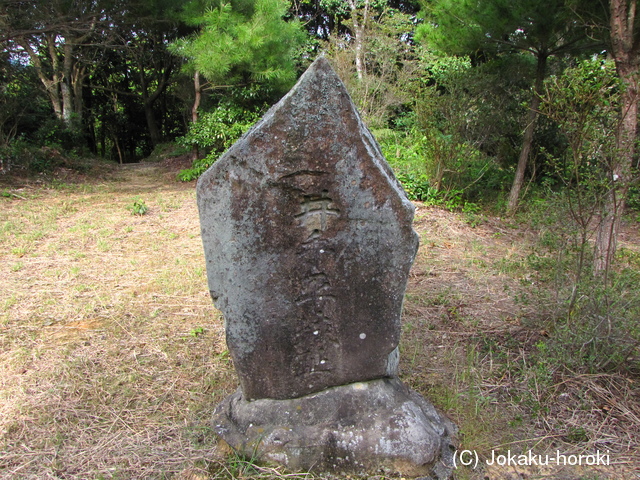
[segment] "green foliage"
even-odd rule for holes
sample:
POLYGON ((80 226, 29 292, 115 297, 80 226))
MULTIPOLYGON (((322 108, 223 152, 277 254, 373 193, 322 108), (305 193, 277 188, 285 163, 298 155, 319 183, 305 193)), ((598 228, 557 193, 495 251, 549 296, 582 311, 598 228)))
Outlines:
POLYGON ((258 120, 262 110, 244 110, 240 106, 225 102, 209 112, 201 114, 197 123, 192 124, 187 134, 177 141, 180 145, 206 153, 206 157, 196 159, 191 168, 182 170, 177 177, 182 181, 191 181, 196 179, 214 163, 217 158, 233 144, 258 120))
POLYGON ((590 373, 615 370, 623 368, 640 372, 640 363, 638 359, 640 344, 640 326, 637 320, 640 314, 640 298, 637 287, 640 276, 637 271, 627 271, 613 276, 611 285, 605 286, 599 283, 583 285, 582 292, 589 292, 579 298, 566 322, 560 322, 556 329, 552 344, 558 353, 563 353, 566 365, 573 371, 581 369, 590 373))
POLYGON ((178 179, 183 182, 190 182, 198 179, 215 161, 218 157, 212 158, 209 156, 201 159, 196 159, 193 163, 191 168, 181 170, 178 174, 178 179))
POLYGON ((445 136, 436 130, 421 134, 419 130, 414 128, 408 132, 402 133, 385 130, 375 132, 383 152, 411 200, 417 200, 451 209, 459 209, 470 203, 474 204, 479 201, 485 201, 492 196, 491 191, 499 187, 506 175, 502 169, 491 159, 463 143, 458 143, 450 136, 445 136))
POLYGON ((140 216, 144 215, 148 212, 148 208, 144 201, 137 196, 128 207, 128 208, 132 215, 136 215, 140 216))
POLYGON ((66 159, 58 149, 46 146, 38 147, 31 144, 20 139, 16 139, 5 146, 0 146, 0 171, 6 173, 10 171, 21 170, 27 173, 50 173, 56 168, 65 165, 66 159))
MULTIPOLYGON (((333 17, 335 22, 343 22, 351 17, 351 9, 349 3, 343 0, 320 0, 320 5, 327 13, 333 17)), ((369 8, 379 13, 387 7, 388 2, 385 0, 369 0, 369 8)), ((365 0, 353 0, 357 10, 358 9, 362 9, 365 4, 365 0)))
POLYGON ((470 0, 422 0, 423 14, 427 19, 417 30, 416 37, 426 46, 433 50, 453 55, 470 55, 477 63, 493 59, 503 59, 523 57, 529 58, 535 62, 537 68, 529 74, 529 81, 534 87, 534 96, 530 98, 525 127, 516 135, 521 141, 520 152, 507 210, 514 211, 524 182, 526 168, 532 163, 531 154, 538 111, 537 105, 542 83, 549 70, 549 58, 564 58, 568 55, 583 55, 603 48, 602 43, 594 39, 590 30, 565 0, 525 0, 517 2, 506 0, 489 0, 481 2, 470 0))
POLYGON ((613 62, 597 58, 580 61, 575 67, 567 69, 562 75, 550 77, 545 84, 545 89, 541 104, 541 112, 556 123, 566 142, 566 150, 559 156, 546 155, 556 177, 577 196, 595 201, 611 188, 612 176, 611 160, 615 153, 615 138, 613 134, 616 125, 619 100, 619 86, 613 62))
POLYGON ((424 174, 419 175, 409 172, 407 173, 398 173, 397 178, 401 183, 409 199, 413 200, 429 202, 436 198, 438 193, 430 184, 428 177, 424 174))
POLYGON ((66 152, 81 153, 86 153, 84 149, 85 142, 82 131, 78 128, 76 123, 68 125, 59 120, 54 118, 50 118, 42 122, 40 126, 33 135, 33 142, 38 145, 58 149, 66 152))
POLYGON ((420 134, 417 129, 411 128, 410 130, 404 131, 396 131, 389 129, 373 130, 373 133, 380 145, 383 154, 389 163, 396 172, 407 173, 412 172, 422 174, 426 174, 425 163, 428 148, 426 136, 420 134))
POLYGON ((196 337, 203 335, 205 332, 205 328, 203 327, 195 327, 197 328, 193 328, 189 333, 191 336, 196 337))
POLYGON ((154 149, 149 156, 144 159, 145 163, 152 163, 161 162, 167 159, 167 158, 184 156, 189 154, 190 148, 187 147, 176 142, 169 142, 156 145, 154 149))
POLYGON ((627 207, 638 215, 636 220, 640 222, 640 188, 638 185, 634 185, 629 188, 627 203, 627 207))
POLYGON ((190 181, 197 178, 256 121, 265 100, 271 101, 280 92, 291 86, 296 77, 294 58, 297 49, 304 41, 304 35, 297 20, 285 21, 288 3, 283 0, 235 0, 229 3, 213 0, 193 0, 187 4, 183 17, 186 22, 200 29, 197 34, 173 42, 172 51, 189 59, 188 69, 199 71, 208 81, 206 88, 224 90, 225 99, 210 112, 199 115, 198 121, 190 126, 188 133, 179 141, 183 146, 190 147, 198 157, 191 168, 180 171, 179 178, 183 181, 190 181))
POLYGON ((16 64, 0 53, 0 146, 7 146, 10 142, 19 137, 29 137, 35 129, 49 113, 46 99, 38 87, 38 80, 32 68, 16 64))
MULTIPOLYGON (((577 267, 578 284, 586 263, 586 256, 591 247, 589 240, 598 228, 598 220, 604 217, 609 193, 615 186, 616 179, 613 173, 613 164, 616 160, 617 152, 614 132, 618 121, 619 97, 618 80, 612 63, 596 58, 579 62, 575 67, 567 69, 562 75, 550 77, 546 82, 540 108, 541 112, 556 123, 567 147, 556 155, 546 152, 547 162, 555 180, 560 186, 567 219, 579 234, 578 248, 581 253, 577 267)), ((576 302, 575 294, 572 302, 576 302)))
POLYGON ((517 50, 536 54, 540 53, 558 55, 583 50, 587 47, 596 48, 598 43, 588 36, 590 32, 583 22, 575 21, 576 13, 565 0, 522 0, 515 2, 508 0, 488 0, 481 2, 470 0, 421 0, 422 14, 426 21, 417 28, 417 39, 444 52, 456 55, 467 55, 473 52, 488 51, 495 53, 512 53, 517 50))
POLYGON ((436 56, 423 52, 422 64, 427 75, 415 96, 415 129, 419 133, 424 146, 425 170, 437 190, 459 190, 464 192, 465 200, 473 202, 487 202, 495 198, 511 181, 509 167, 517 158, 521 112, 518 104, 519 98, 517 92, 522 86, 522 72, 527 70, 529 64, 518 56, 512 61, 499 61, 487 63, 480 67, 472 67, 469 58, 436 56), (514 72, 506 76, 505 71, 514 72))
POLYGON ((611 272, 609 277, 593 274, 594 253, 591 240, 602 212, 603 201, 613 184, 611 162, 616 153, 613 134, 617 118, 619 88, 614 68, 610 62, 594 58, 579 62, 558 76, 547 79, 540 111, 556 123, 565 140, 565 150, 558 155, 547 154, 547 159, 554 176, 546 182, 546 189, 534 201, 530 201, 526 220, 540 230, 540 250, 528 258, 528 265, 534 272, 534 299, 543 315, 538 325, 551 333, 539 355, 558 367, 581 373, 599 373, 622 369, 639 370, 640 327, 637 320, 640 313, 640 294, 637 288, 640 272, 640 267, 631 260, 626 268, 611 272))
POLYGON ((556 313, 545 326, 551 335, 545 342, 546 347, 543 353, 556 367, 563 368, 573 372, 593 374, 623 370, 640 373, 640 326, 637 321, 640 314, 640 297, 637 286, 640 276, 640 271, 629 269, 613 275, 611 284, 606 285, 596 277, 583 277, 580 283, 573 286, 582 293, 571 307, 569 297, 556 305, 556 313))
POLYGON ((426 136, 420 134, 415 130, 402 134, 387 130, 375 132, 383 154, 394 170, 398 179, 401 183, 409 199, 424 202, 429 205, 440 206, 450 209, 458 209, 464 205, 463 190, 452 188, 443 190, 438 188, 434 181, 434 177, 429 168, 429 159, 433 153, 426 136))
POLYGON ((289 4, 283 0, 256 0, 246 1, 236 0, 226 3, 214 0, 210 1, 193 0, 185 9, 185 19, 189 24, 201 28, 197 35, 177 40, 172 48, 175 53, 187 57, 190 61, 190 68, 199 71, 215 86, 224 85, 244 84, 247 80, 260 83, 268 83, 280 89, 286 89, 294 82, 296 74, 293 62, 293 53, 304 40, 304 35, 298 22, 294 20, 289 22, 284 20, 289 4))
POLYGON ((208 112, 202 113, 196 123, 191 125, 187 134, 178 140, 179 144, 186 147, 196 147, 204 150, 209 149, 221 153, 229 147, 259 118, 260 110, 247 111, 236 105, 225 103, 208 112))
POLYGON ((27 112, 32 106, 31 102, 41 104, 46 99, 48 107, 38 121, 21 129, 20 133, 39 146, 46 145, 76 152, 85 144, 89 151, 107 156, 110 142, 121 158, 138 159, 151 150, 149 143, 158 143, 163 134, 177 125, 177 109, 172 109, 174 97, 165 94, 172 81, 171 74, 177 72, 176 61, 168 52, 165 45, 179 31, 173 10, 184 0, 134 0, 123 2, 111 0, 40 2, 38 6, 12 2, 4 6, 0 26, 5 34, 4 47, 12 53, 9 59, 14 71, 24 66, 21 76, 28 74, 30 80, 24 90, 40 90, 40 96, 31 95, 30 103, 16 108, 27 112), (54 117, 68 128, 41 128, 33 136, 34 125, 41 126, 46 117, 54 117), (117 127, 121 116, 125 117, 127 129, 117 127))

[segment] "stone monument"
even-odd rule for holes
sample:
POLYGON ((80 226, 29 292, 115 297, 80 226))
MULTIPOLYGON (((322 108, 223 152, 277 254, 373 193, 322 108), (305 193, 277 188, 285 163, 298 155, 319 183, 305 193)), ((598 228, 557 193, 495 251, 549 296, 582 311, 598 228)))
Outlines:
POLYGON ((408 275, 419 241, 411 225, 414 209, 380 152, 379 146, 361 120, 345 88, 325 58, 320 58, 313 63, 293 89, 201 177, 196 188, 210 293, 225 319, 227 344, 240 381, 240 389, 221 403, 213 414, 215 432, 237 452, 263 462, 279 463, 290 469, 361 473, 382 472, 447 477, 450 471, 452 425, 424 399, 397 380, 401 308, 408 275))

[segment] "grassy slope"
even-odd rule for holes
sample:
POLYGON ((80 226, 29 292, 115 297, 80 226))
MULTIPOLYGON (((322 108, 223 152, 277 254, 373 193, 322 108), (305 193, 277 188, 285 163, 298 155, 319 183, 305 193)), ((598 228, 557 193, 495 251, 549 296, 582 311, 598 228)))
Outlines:
MULTIPOLYGON (((214 406, 238 385, 225 348, 222 320, 208 297, 193 185, 175 184, 174 176, 153 165, 118 168, 105 182, 5 190, 7 196, 0 198, 0 274, 3 280, 0 301, 0 479, 45 478, 247 478, 280 476, 274 469, 257 470, 213 453, 215 441, 207 421, 214 406), (129 211, 135 201, 146 203, 148 213, 137 216, 129 211)), ((516 470, 533 478, 627 478, 640 470, 637 455, 640 414, 637 385, 621 377, 563 378, 550 385, 539 386, 526 361, 543 333, 526 327, 525 319, 537 313, 513 301, 529 278, 522 260, 533 251, 531 233, 492 218, 473 228, 455 213, 418 206, 415 226, 421 236, 421 248, 412 272, 405 305, 401 365, 404 381, 433 401, 460 426, 462 447, 475 449, 485 459, 494 448, 575 453, 610 449, 613 466, 603 470, 557 468, 459 469, 455 478, 520 478, 516 470)))

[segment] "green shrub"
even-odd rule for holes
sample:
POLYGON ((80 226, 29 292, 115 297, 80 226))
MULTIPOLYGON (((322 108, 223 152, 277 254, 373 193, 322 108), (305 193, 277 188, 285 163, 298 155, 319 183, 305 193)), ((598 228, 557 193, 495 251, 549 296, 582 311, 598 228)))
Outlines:
POLYGON ((468 145, 457 143, 451 137, 434 132, 425 135, 415 129, 402 133, 386 129, 375 132, 383 153, 395 172, 411 200, 417 200, 451 209, 460 209, 466 205, 487 200, 495 196, 495 190, 499 191, 509 175, 504 171, 491 159, 468 145))
POLYGON ((640 186, 634 185, 629 188, 628 195, 628 200, 627 205, 630 210, 634 212, 638 215, 638 221, 640 221, 640 186))
POLYGON ((197 151, 205 157, 200 156, 194 162, 191 168, 183 170, 179 173, 178 178, 183 181, 191 181, 197 178, 216 161, 218 157, 232 145, 258 120, 262 110, 246 110, 233 103, 223 103, 210 112, 202 113, 196 123, 191 125, 187 134, 178 140, 179 144, 197 151))
POLYGON ((80 154, 86 153, 86 142, 82 131, 79 126, 68 126, 58 119, 50 118, 42 123, 34 135, 32 140, 34 144, 40 145, 58 150, 80 154))
POLYGON ((396 175, 402 185, 407 195, 410 200, 425 201, 425 202, 436 197, 437 196, 437 192, 430 184, 428 177, 424 174, 404 173, 401 172, 396 175))
MULTIPOLYGON (((613 185, 611 158, 616 155, 615 140, 610 134, 618 120, 618 80, 612 62, 594 58, 580 62, 557 77, 553 76, 546 81, 540 110, 557 124, 568 146, 558 157, 544 151, 549 170, 555 176, 543 182, 542 186, 528 202, 525 221, 539 229, 540 237, 537 252, 530 257, 528 264, 535 271, 537 311, 546 311, 540 326, 550 333, 545 352, 560 367, 577 373, 598 373, 621 369, 638 370, 640 353, 640 292, 637 287, 640 270, 630 257, 626 266, 613 264, 605 276, 594 268, 594 239, 597 233, 598 223, 604 214, 603 204, 613 185)), ((633 206, 633 194, 628 198, 633 206)))
POLYGON ((556 364, 574 372, 593 374, 623 370, 639 374, 640 369, 640 296, 637 287, 640 276, 640 272, 627 270, 614 275, 611 284, 605 285, 597 278, 583 279, 580 285, 574 286, 582 292, 572 306, 567 300, 559 305, 561 315, 551 324, 550 336, 547 342, 547 355, 553 358, 556 364))
POLYGON ((27 173, 49 173, 56 168, 65 164, 65 158, 58 149, 48 146, 38 147, 17 138, 5 146, 0 146, 0 170, 4 173, 17 169, 25 171, 27 173))
POLYGON ((183 145, 179 145, 173 142, 169 142, 167 143, 163 143, 156 145, 150 155, 143 160, 148 163, 160 162, 172 157, 177 157, 189 154, 190 149, 183 145))
POLYGON ((219 156, 217 152, 216 152, 201 159, 196 159, 193 163, 191 168, 181 170, 178 174, 178 179, 184 182, 188 182, 196 180, 216 161, 219 156))

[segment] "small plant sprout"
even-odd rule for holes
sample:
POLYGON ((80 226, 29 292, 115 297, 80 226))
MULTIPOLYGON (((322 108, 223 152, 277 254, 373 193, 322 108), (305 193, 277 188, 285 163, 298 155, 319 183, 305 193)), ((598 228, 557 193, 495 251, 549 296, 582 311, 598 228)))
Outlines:
POLYGON ((144 215, 148 212, 148 208, 144 201, 138 198, 137 198, 135 199, 134 199, 133 203, 129 205, 129 209, 133 215, 144 215))
POLYGON ((205 333, 205 329, 202 327, 198 327, 196 328, 195 328, 190 331, 190 335, 194 337, 197 337, 205 333))

